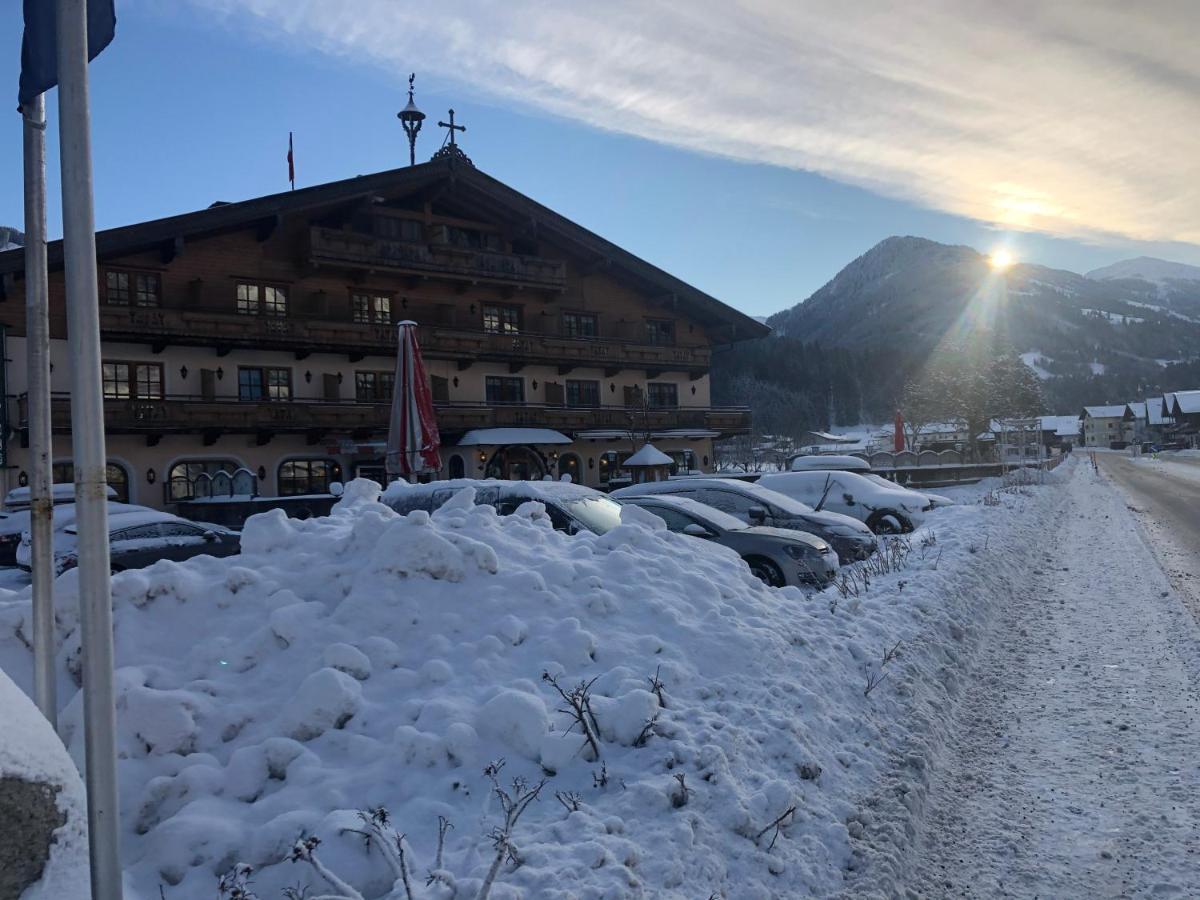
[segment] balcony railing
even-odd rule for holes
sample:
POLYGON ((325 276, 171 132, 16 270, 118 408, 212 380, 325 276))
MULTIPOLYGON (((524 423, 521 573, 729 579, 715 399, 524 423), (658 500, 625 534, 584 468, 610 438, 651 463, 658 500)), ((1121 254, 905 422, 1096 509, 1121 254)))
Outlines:
MULTIPOLYGON (((191 307, 138 308, 100 305, 101 333, 106 340, 167 345, 214 346, 220 349, 268 349, 305 352, 344 353, 357 359, 369 355, 392 355, 396 351, 396 326, 300 317, 246 316, 231 311, 191 307)), ((617 368, 641 368, 665 371, 707 372, 712 354, 708 346, 664 346, 613 338, 574 338, 539 332, 493 333, 456 324, 453 306, 398 310, 397 315, 415 318, 420 324, 418 335, 424 354, 430 358, 463 361, 497 361, 512 364, 539 364, 617 368)))
MULTIPOLYGON (((228 433, 259 434, 294 433, 348 434, 386 434, 391 404, 312 400, 274 401, 241 401, 231 398, 207 399, 191 395, 169 395, 161 400, 105 400, 105 427, 110 434, 142 434, 146 435, 228 433)), ((476 428, 507 427, 538 427, 570 432, 603 429, 645 428, 655 430, 688 429, 712 430, 724 435, 746 433, 750 427, 750 411, 745 408, 687 408, 632 410, 621 407, 583 408, 524 404, 507 406, 466 403, 435 403, 439 428, 448 434, 476 428)), ((56 393, 52 399, 52 421, 55 432, 70 431, 69 396, 56 393)), ((27 394, 18 396, 19 427, 28 427, 27 394)))
POLYGON ((318 264, 345 264, 361 267, 442 275, 462 279, 525 285, 559 291, 565 287, 566 277, 565 262, 543 258, 456 247, 451 245, 429 244, 386 239, 342 230, 313 226, 310 230, 309 261, 318 264))

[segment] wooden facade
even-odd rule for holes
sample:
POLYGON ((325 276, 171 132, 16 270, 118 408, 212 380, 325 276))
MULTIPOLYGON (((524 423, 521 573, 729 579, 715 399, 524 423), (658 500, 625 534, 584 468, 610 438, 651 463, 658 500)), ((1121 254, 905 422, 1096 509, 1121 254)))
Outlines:
MULTIPOLYGON (((184 498, 188 480, 233 468, 252 475, 260 495, 324 489, 331 480, 379 474, 398 321, 416 320, 435 398, 448 476, 570 477, 600 487, 616 478, 633 429, 653 429, 657 444, 688 468, 704 470, 712 463, 711 439, 749 431, 749 411, 710 407, 708 373, 714 346, 763 335, 766 327, 587 231, 461 161, 447 159, 103 232, 97 235, 109 461, 125 475, 129 500, 159 507, 184 498), (457 445, 468 433, 503 428, 510 443, 457 445), (517 428, 559 431, 555 444, 522 443, 517 428)), ((22 482, 26 457, 23 253, 0 253, 0 323, 6 327, 9 451, 5 471, 8 488, 22 482)), ((69 459, 69 368, 60 245, 50 246, 50 288, 56 458, 69 459)))

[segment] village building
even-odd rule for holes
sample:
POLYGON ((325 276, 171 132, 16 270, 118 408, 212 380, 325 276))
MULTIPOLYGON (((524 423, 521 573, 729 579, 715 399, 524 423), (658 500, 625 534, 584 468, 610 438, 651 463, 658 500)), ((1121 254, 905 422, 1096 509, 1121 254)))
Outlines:
POLYGON ((1124 404, 1118 405, 1090 406, 1084 407, 1079 417, 1081 424, 1082 445, 1086 447, 1095 447, 1110 448, 1115 445, 1120 446, 1125 445, 1124 430, 1124 420, 1126 409, 1124 404))
POLYGON ((1172 440, 1183 442, 1190 446, 1195 446, 1200 438, 1200 390, 1173 392, 1163 397, 1163 412, 1171 418, 1172 424, 1166 431, 1172 440))
POLYGON ((1039 417, 1042 441, 1047 450, 1054 449, 1063 449, 1079 444, 1080 426, 1081 422, 1078 416, 1070 415, 1068 416, 1043 416, 1039 417))
MULTIPOLYGON (((714 440, 751 432, 746 408, 713 408, 708 375, 714 349, 768 333, 767 327, 483 173, 452 143, 429 162, 103 231, 97 234, 104 398, 110 483, 121 499, 167 510, 212 496, 327 497, 331 485, 360 475, 382 480, 399 321, 416 320, 443 442, 441 477, 562 478, 604 488, 634 451, 633 429, 671 459, 671 470, 711 472, 714 440)), ((0 331, 5 369, 3 489, 28 481, 24 256, 17 248, 0 254, 0 331)), ((61 241, 49 244, 54 480, 72 480, 68 389, 71 363, 67 342, 61 241)))

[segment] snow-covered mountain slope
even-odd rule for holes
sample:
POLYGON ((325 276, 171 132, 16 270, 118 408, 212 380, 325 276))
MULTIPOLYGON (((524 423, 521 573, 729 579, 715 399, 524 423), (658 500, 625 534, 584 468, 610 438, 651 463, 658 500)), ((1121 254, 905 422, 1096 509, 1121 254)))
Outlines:
MULTIPOLYGON (((215 897, 216 878, 240 860, 254 866, 254 891, 265 900, 300 882, 330 894, 307 862, 289 860, 299 837, 319 837, 318 856, 367 898, 402 897, 377 842, 365 847, 355 809, 388 808, 422 897, 449 897, 444 881, 425 891, 441 815, 452 821, 442 866, 461 897, 475 897, 497 854, 490 834, 502 815, 485 768, 505 759, 499 780, 547 781, 514 833, 514 861, 502 858, 494 898, 654 897, 659 898, 834 896, 869 857, 894 855, 880 842, 903 841, 914 806, 896 803, 894 822, 862 803, 867 796, 923 796, 932 751, 983 618, 1020 588, 1049 507, 1036 491, 937 510, 912 538, 906 565, 848 593, 767 589, 728 549, 668 532, 650 515, 630 507, 622 524, 604 536, 556 533, 536 502, 503 517, 461 495, 434 514, 399 515, 375 501, 379 486, 356 480, 331 516, 299 522, 276 511, 249 520, 240 557, 165 562, 113 578, 123 855, 130 885, 143 897, 215 897), (569 691, 587 683, 598 759, 547 678, 569 691)), ((81 697, 70 688, 80 668, 75 570, 56 580, 62 735, 81 763, 81 697)), ((28 592, 0 597, 0 665, 28 691, 30 615, 28 592)))
POLYGON ((1200 267, 1149 257, 1139 257, 1121 261, 1111 265, 1093 270, 1086 274, 1087 278, 1095 280, 1133 279, 1163 285, 1175 281, 1183 281, 1200 282, 1200 267))

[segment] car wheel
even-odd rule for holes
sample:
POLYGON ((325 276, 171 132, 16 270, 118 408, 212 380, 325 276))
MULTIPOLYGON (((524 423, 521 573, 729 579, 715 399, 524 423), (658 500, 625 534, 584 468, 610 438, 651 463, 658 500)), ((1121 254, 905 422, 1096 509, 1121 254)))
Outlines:
POLYGON ((892 513, 876 513, 867 524, 871 531, 880 535, 894 535, 903 533, 905 531, 903 523, 899 517, 892 513))
POLYGON ((782 572, 776 564, 769 560, 761 557, 750 557, 746 559, 752 574, 761 581, 769 586, 778 588, 785 586, 785 580, 782 572))

